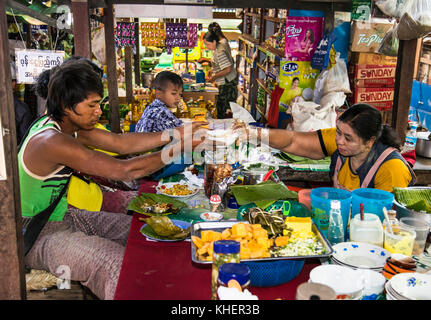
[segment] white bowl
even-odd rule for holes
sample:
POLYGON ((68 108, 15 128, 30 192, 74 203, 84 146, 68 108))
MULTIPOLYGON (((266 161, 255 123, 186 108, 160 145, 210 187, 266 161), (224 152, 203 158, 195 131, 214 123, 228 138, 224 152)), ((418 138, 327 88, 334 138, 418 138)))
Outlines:
POLYGON ((356 270, 360 275, 362 279, 364 288, 363 294, 366 296, 372 295, 374 294, 378 295, 383 292, 386 280, 384 276, 380 273, 372 270, 363 269, 360 269, 356 270))
POLYGON ((221 213, 215 212, 205 212, 200 215, 200 216, 202 220, 210 222, 219 221, 223 219, 223 215, 221 213))
POLYGON ((364 286, 359 274, 358 274, 357 270, 354 270, 348 267, 336 265, 321 265, 311 270, 310 275, 310 281, 314 283, 319 283, 324 284, 332 288, 336 292, 337 296, 337 300, 354 299, 359 299, 362 295, 363 290, 364 286))

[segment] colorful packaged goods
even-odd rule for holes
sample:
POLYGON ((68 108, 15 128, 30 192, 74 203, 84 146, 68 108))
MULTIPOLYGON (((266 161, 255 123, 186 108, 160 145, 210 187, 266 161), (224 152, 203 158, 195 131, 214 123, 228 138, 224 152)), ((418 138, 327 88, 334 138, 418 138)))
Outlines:
POLYGON ((286 20, 285 39, 285 58, 292 61, 311 61, 314 53, 323 35, 323 31, 324 19, 319 17, 292 17, 288 16, 286 20))
POLYGON ((351 27, 351 52, 365 52, 376 53, 385 35, 393 25, 392 23, 388 23, 387 20, 380 19, 376 19, 371 22, 370 20, 366 21, 362 21, 354 20, 351 27))

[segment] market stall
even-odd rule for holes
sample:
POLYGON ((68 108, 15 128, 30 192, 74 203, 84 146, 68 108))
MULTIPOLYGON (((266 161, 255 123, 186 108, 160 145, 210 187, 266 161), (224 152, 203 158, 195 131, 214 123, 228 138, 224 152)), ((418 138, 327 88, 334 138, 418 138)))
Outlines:
MULTIPOLYGON (((397 83, 401 66, 410 64, 404 55, 402 63, 394 54, 378 54, 380 46, 369 47, 357 37, 364 37, 358 31, 364 19, 349 19, 357 12, 337 15, 332 11, 315 12, 290 9, 241 8, 236 17, 243 17, 243 32, 238 38, 237 70, 239 75, 239 96, 236 105, 232 107, 234 120, 218 119, 214 111, 218 90, 205 82, 206 70, 197 60, 208 55, 200 40, 206 25, 185 18, 159 17, 154 21, 136 20, 136 15, 121 16, 117 7, 115 20, 112 2, 108 1, 105 16, 104 30, 98 29, 100 35, 105 34, 106 50, 102 64, 107 75, 107 91, 102 122, 114 132, 131 131, 145 109, 155 98, 150 82, 161 70, 169 70, 181 75, 184 83, 183 101, 173 113, 180 119, 193 119, 194 114, 203 115, 209 123, 208 139, 222 146, 217 150, 207 150, 195 155, 190 166, 180 173, 155 180, 140 180, 139 196, 131 201, 128 208, 133 218, 115 299, 226 299, 230 298, 308 300, 323 289, 322 299, 354 300, 365 299, 381 300, 431 299, 428 289, 407 291, 407 274, 425 282, 430 280, 429 231, 430 187, 394 188, 393 192, 364 187, 349 191, 333 187, 330 172, 331 157, 315 160, 242 140, 236 128, 246 125, 250 128, 260 127, 287 128, 302 132, 334 127, 336 118, 357 102, 369 102, 381 111, 385 123, 403 123, 400 114, 406 111, 393 104, 397 94, 406 85, 397 83), (243 274, 239 276, 221 268, 230 263, 241 266, 243 274), (136 65, 132 60, 136 51, 151 58, 136 65), (307 295, 301 296, 300 285, 311 284, 307 295), (303 43, 292 40, 289 36, 301 29, 298 36, 303 43), (236 250, 223 251, 224 240, 236 250), (336 21, 328 33, 324 26, 336 21)), ((379 39, 396 24, 369 18, 366 38, 379 39)), ((424 176, 416 181, 420 185, 430 184, 428 162, 418 157, 413 169, 424 176)), ((407 56, 408 48, 404 43, 400 48, 407 56)))

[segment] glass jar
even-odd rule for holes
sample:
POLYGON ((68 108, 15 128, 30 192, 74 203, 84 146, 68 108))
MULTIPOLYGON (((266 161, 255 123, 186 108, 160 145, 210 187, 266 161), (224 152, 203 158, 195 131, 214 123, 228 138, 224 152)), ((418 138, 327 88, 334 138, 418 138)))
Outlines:
POLYGON ((350 223, 350 241, 360 242, 364 242, 383 247, 383 241, 384 237, 382 224, 379 217, 377 215, 369 213, 364 213, 364 220, 361 220, 361 216, 362 215, 358 214, 354 216, 350 223))
POLYGON ((224 263, 219 269, 218 281, 217 285, 217 289, 222 286, 227 288, 230 280, 235 280, 240 287, 242 292, 246 289, 248 290, 250 286, 250 270, 248 266, 244 264, 238 263, 224 263))
POLYGON ((211 297, 212 301, 217 299, 217 288, 219 273, 219 269, 223 264, 228 263, 240 263, 240 242, 231 240, 220 240, 214 242, 213 247, 213 252, 212 275, 212 281, 211 297))

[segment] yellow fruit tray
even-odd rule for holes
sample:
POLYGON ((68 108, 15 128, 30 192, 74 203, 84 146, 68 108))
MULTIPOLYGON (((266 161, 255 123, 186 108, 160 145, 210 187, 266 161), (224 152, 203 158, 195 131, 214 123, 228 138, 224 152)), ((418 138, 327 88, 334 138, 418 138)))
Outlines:
MULTIPOLYGON (((191 255, 192 261, 198 264, 211 264, 213 260, 209 259, 203 260, 199 258, 198 250, 199 249, 193 240, 194 237, 201 239, 202 233, 210 230, 221 233, 232 228, 235 224, 244 223, 248 224, 248 222, 240 220, 225 220, 227 221, 209 222, 196 222, 191 225, 191 255)), ((327 258, 332 255, 333 251, 332 247, 328 241, 323 235, 314 223, 312 223, 312 230, 316 235, 318 240, 322 245, 324 249, 324 253, 311 255, 280 256, 271 255, 267 257, 242 259, 240 260, 246 262, 259 261, 272 261, 285 260, 327 258)))

